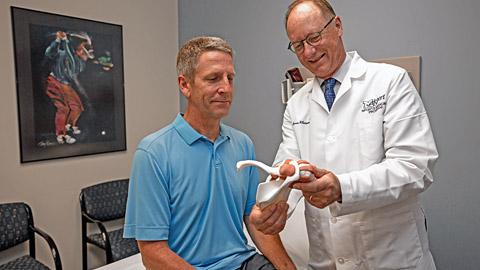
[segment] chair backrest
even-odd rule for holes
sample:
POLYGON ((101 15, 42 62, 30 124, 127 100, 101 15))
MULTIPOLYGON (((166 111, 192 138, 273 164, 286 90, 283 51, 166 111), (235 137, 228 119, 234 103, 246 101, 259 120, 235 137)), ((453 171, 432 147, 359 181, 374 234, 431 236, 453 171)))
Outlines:
POLYGON ((80 195, 80 202, 82 210, 89 216, 100 221, 108 221, 117 219, 125 216, 129 179, 120 179, 93 185, 82 189, 80 195))
POLYGON ((4 250, 19 244, 26 241, 30 239, 31 234, 30 229, 30 225, 34 226, 33 225, 33 220, 30 207, 24 203, 21 202, 9 203, 0 204, 0 251, 4 250))

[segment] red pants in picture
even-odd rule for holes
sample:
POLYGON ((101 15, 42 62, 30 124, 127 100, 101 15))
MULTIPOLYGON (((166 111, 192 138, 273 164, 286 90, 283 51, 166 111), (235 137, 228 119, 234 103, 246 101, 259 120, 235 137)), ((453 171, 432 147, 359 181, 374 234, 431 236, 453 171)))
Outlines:
POLYGON ((74 134, 80 134, 80 130, 77 125, 77 122, 81 114, 84 110, 82 102, 80 98, 74 89, 70 85, 62 83, 52 76, 49 76, 47 80, 47 86, 46 95, 52 100, 53 104, 56 108, 55 121, 55 131, 58 143, 62 144, 65 143, 72 144, 76 142, 75 138, 72 137, 67 134, 68 129, 72 129, 74 134))

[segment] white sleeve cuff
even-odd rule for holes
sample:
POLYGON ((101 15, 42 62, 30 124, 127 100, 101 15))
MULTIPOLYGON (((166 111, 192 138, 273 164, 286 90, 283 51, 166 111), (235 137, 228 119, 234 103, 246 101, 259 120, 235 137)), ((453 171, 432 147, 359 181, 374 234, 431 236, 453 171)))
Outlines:
POLYGON ((341 215, 342 209, 342 204, 347 204, 352 201, 352 192, 351 179, 349 174, 339 174, 341 175, 337 175, 341 188, 342 198, 342 203, 336 202, 332 203, 329 207, 332 216, 337 216, 341 215))

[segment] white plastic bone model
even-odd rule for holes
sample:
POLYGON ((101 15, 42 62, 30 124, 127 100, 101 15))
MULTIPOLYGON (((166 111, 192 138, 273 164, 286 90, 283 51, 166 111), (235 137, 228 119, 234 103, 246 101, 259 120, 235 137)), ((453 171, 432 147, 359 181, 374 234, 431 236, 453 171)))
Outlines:
MULTIPOLYGON (((289 198, 291 188, 288 186, 293 182, 299 180, 301 175, 300 168, 303 164, 299 165, 296 161, 290 161, 289 165, 294 165, 295 171, 292 176, 288 176, 285 180, 277 180, 271 181, 273 175, 280 176, 280 167, 271 167, 261 162, 253 160, 243 160, 236 163, 237 171, 248 166, 257 166, 269 174, 265 182, 259 184, 256 196, 257 205, 262 209, 274 203, 281 201, 288 202, 289 206, 288 215, 291 215, 301 197, 302 196, 295 196, 295 198, 289 198)), ((313 176, 309 171, 302 171, 302 175, 313 176)))

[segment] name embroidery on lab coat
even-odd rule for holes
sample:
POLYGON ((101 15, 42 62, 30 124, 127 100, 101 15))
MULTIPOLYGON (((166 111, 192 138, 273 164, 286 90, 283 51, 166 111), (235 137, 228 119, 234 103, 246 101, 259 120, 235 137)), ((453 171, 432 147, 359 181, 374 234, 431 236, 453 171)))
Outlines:
POLYGON ((302 121, 294 122, 293 121, 293 125, 303 124, 304 125, 310 124, 310 121, 307 122, 307 121, 300 120, 302 121))
POLYGON ((379 97, 364 101, 362 101, 362 107, 363 105, 362 112, 374 113, 385 106, 385 94, 380 96, 379 97))

